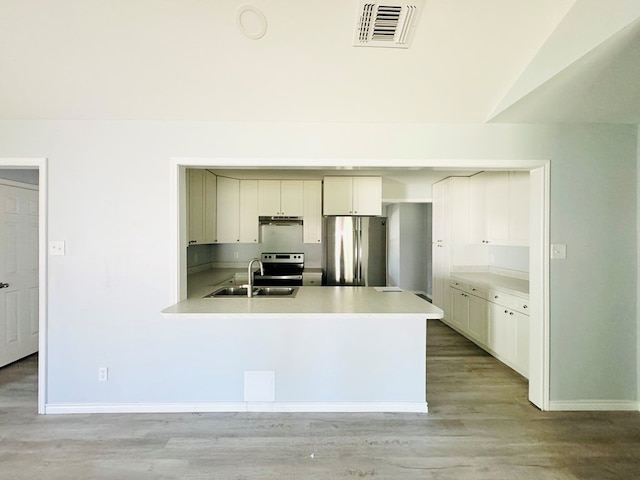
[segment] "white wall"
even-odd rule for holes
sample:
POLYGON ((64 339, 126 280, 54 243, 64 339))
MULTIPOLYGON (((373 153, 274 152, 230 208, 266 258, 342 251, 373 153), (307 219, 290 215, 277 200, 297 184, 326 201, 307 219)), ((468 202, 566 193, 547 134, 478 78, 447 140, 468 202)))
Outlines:
POLYGON ((334 158, 374 159, 372 163, 394 165, 403 160, 436 160, 446 166, 448 159, 470 159, 481 168, 483 161, 499 159, 551 159, 551 242, 568 244, 568 258, 551 264, 551 394, 552 400, 637 399, 637 231, 637 126, 428 125, 229 123, 185 122, 58 122, 0 122, 0 157, 49 157, 49 240, 66 240, 67 256, 49 258, 48 403, 208 401, 216 396, 217 386, 208 380, 219 373, 207 340, 216 334, 216 323, 203 321, 172 321, 159 315, 170 299, 170 156, 199 156, 237 158, 288 158, 298 166, 334 158), (110 382, 97 382, 97 367, 109 366, 110 382))

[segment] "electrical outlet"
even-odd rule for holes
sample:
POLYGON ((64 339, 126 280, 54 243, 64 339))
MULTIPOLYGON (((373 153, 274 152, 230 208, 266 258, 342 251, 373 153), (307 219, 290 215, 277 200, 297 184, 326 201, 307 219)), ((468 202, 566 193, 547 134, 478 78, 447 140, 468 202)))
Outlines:
POLYGON ((65 242, 63 241, 52 241, 50 242, 49 243, 49 254, 52 255, 58 255, 62 256, 65 255, 65 242))
POLYGON ((98 370, 98 381, 104 382, 108 381, 108 367, 99 367, 98 370))
POLYGON ((234 259, 238 259, 239 257, 239 252, 235 251, 237 252, 234 252, 234 259))

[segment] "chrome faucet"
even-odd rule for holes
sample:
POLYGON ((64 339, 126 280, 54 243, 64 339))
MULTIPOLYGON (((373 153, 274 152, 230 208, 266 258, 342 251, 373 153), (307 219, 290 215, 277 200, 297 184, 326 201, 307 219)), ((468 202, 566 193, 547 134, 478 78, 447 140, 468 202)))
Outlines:
POLYGON ((264 268, 261 259, 257 258, 254 258, 249 261, 248 268, 248 276, 247 295, 250 299, 253 295, 253 288, 254 278, 252 268, 253 263, 257 261, 259 263, 260 271, 261 275, 264 275, 264 268))

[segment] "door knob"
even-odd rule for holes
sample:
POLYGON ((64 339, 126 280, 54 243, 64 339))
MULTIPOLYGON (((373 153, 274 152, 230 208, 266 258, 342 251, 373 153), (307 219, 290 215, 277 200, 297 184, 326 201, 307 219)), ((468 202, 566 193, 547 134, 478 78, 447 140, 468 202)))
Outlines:
POLYGON ((10 285, 7 283, 1 283, 0 281, 0 289, 3 288, 8 288, 10 285))

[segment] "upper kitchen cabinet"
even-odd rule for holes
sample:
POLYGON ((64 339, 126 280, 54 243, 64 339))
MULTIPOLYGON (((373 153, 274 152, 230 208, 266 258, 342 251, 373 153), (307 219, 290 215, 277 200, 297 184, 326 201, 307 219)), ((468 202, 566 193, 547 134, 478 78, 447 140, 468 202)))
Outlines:
POLYGON ((346 215, 369 216, 378 216, 382 214, 382 177, 358 177, 330 176, 324 178, 323 211, 324 215, 346 215))
POLYGON ((216 218, 217 188, 216 176, 207 170, 199 169, 187 169, 187 176, 188 200, 188 245, 197 244, 216 243, 216 218))
POLYGON ((312 180, 303 182, 303 243, 320 243, 322 240, 322 186, 321 181, 315 181, 312 180))
POLYGON ((257 243, 259 239, 258 212, 258 186, 256 180, 241 180, 219 176, 217 190, 217 219, 218 243, 257 243))
POLYGON ((240 180, 239 211, 239 234, 241 243, 259 243, 258 200, 258 180, 240 180))
POLYGON ((529 240, 529 172, 484 172, 470 177, 469 192, 470 204, 470 213, 469 234, 471 243, 479 243, 499 245, 528 246, 529 240))
POLYGON ((303 180, 258 180, 258 214, 261 216, 303 216, 303 180))

